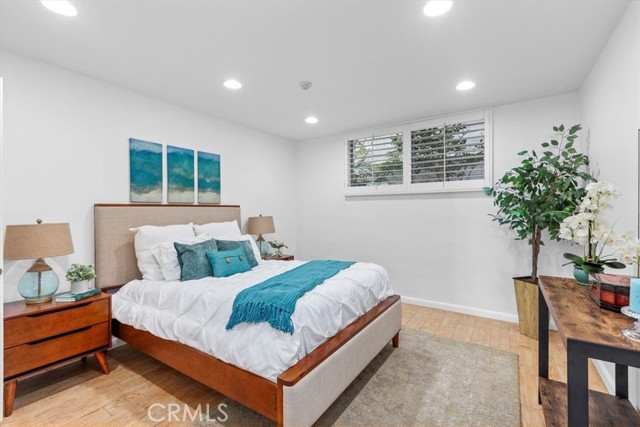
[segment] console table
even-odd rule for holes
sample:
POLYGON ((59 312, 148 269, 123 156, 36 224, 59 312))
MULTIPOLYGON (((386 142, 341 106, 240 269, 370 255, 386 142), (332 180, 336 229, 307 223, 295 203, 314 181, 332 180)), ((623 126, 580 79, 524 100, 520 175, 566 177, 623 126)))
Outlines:
POLYGON ((573 279, 540 276, 539 285, 539 401, 543 406, 546 427, 627 426, 640 426, 640 415, 628 400, 628 366, 640 367, 640 343, 629 340, 622 335, 621 329, 632 327, 634 320, 619 313, 601 309, 589 298, 587 286, 578 285, 573 279), (553 316, 567 353, 567 384, 548 379, 549 332, 548 325, 549 313, 553 316), (588 358, 598 359, 615 363, 616 396, 588 390, 588 358))

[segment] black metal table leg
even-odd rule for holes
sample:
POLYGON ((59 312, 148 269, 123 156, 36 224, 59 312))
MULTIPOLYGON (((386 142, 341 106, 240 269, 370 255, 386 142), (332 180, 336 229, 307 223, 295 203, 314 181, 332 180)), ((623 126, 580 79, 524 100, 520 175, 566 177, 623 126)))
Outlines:
POLYGON ((588 355, 585 346, 580 341, 567 340, 567 369, 568 427, 584 427, 589 425, 588 384, 588 355))
MULTIPOLYGON (((538 298, 538 332, 539 352, 538 365, 539 377, 548 378, 549 341, 549 310, 541 289, 539 287, 538 298)), ((538 403, 541 404, 541 398, 539 390, 538 393, 538 403)))
POLYGON ((616 396, 624 398, 628 398, 628 366, 615 363, 615 378, 616 396))

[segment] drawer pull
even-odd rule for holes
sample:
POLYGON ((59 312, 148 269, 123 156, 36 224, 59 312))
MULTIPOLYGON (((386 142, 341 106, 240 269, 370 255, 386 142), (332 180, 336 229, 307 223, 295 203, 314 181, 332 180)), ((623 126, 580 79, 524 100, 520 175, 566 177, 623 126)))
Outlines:
POLYGON ((26 316, 32 318, 39 317, 52 314, 59 312, 60 312, 73 309, 78 309, 92 304, 94 302, 89 302, 82 304, 78 304, 71 306, 67 307, 63 307, 54 311, 50 311, 39 313, 30 314, 26 316))
POLYGON ((87 330, 92 328, 92 326, 89 326, 79 329, 65 333, 35 341, 26 344, 29 345, 36 345, 45 342, 57 339, 62 337, 71 335, 79 333, 87 330))

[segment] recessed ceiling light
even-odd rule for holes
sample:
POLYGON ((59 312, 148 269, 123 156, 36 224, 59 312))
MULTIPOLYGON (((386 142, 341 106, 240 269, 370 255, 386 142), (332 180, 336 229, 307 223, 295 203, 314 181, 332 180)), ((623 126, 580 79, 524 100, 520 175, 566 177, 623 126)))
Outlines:
POLYGON ((232 79, 228 79, 230 80, 226 80, 223 84, 226 88, 231 89, 239 89, 243 86, 242 85, 239 81, 232 79))
POLYGON ((456 89, 460 91, 464 91, 469 90, 475 87, 476 85, 475 83, 471 81, 466 80, 457 84, 456 89))
POLYGON ((313 116, 310 116, 306 118, 305 121, 308 124, 314 124, 318 123, 319 119, 313 116))
POLYGON ((47 8, 55 13, 65 16, 72 17, 77 15, 77 11, 75 7, 68 1, 64 0, 41 0, 41 3, 47 8))
POLYGON ((424 14, 430 17, 434 17, 439 16, 444 14, 451 9, 452 5, 452 0, 432 0, 427 2, 423 10, 424 14))

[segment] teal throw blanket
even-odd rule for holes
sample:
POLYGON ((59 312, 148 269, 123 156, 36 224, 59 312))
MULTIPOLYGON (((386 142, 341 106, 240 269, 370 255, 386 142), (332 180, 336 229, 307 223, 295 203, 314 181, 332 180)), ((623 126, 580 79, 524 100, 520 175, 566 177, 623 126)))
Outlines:
POLYGON ((254 323, 268 322, 273 328, 293 335, 294 328, 291 318, 298 299, 324 281, 334 276, 342 270, 351 266, 355 262, 350 262, 326 260, 318 260, 309 262, 244 290, 239 293, 234 300, 232 314, 226 326, 226 330, 230 330, 236 325, 243 322, 254 323))

